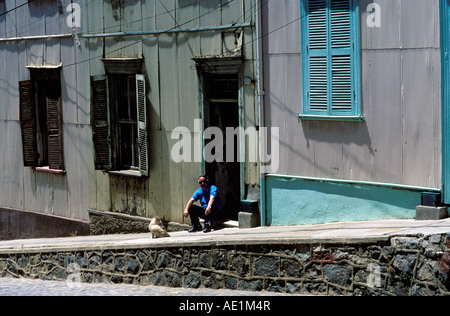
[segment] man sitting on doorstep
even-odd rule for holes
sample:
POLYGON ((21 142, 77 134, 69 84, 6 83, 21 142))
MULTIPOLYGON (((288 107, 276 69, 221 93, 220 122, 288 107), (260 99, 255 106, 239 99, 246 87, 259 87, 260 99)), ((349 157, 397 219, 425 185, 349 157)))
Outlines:
POLYGON ((203 230, 198 219, 201 218, 205 220, 203 232, 210 232, 211 230, 212 222, 218 220, 222 217, 223 210, 218 188, 216 186, 209 183, 209 179, 207 175, 199 175, 198 180, 200 187, 193 195, 186 205, 183 215, 186 218, 190 216, 192 227, 188 232, 195 232, 203 230), (193 205, 193 203, 199 199, 201 206, 193 205))

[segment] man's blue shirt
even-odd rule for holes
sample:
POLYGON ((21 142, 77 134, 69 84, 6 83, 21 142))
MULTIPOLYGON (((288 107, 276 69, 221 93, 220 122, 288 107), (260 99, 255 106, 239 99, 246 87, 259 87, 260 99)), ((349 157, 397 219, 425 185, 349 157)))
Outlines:
POLYGON ((220 198, 219 191, 217 187, 213 185, 208 186, 203 192, 203 188, 200 188, 194 193, 192 197, 195 201, 200 200, 201 206, 204 209, 206 209, 208 205, 210 198, 210 196, 215 196, 215 201, 214 199, 213 207, 217 208, 218 210, 222 211, 222 203, 220 198))

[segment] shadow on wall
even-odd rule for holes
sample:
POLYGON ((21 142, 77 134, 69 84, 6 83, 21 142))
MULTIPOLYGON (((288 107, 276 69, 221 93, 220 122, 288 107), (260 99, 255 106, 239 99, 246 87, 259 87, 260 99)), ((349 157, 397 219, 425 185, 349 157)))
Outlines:
POLYGON ((76 220, 62 217, 39 213, 14 209, 0 208, 0 240, 26 239, 37 238, 53 238, 60 237, 83 236, 89 235, 89 221, 76 220))

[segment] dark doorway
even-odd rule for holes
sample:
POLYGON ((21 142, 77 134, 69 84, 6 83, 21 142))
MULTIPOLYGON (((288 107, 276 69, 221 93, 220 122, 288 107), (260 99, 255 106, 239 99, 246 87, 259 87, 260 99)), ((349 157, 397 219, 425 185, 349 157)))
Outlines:
MULTIPOLYGON (((239 126, 239 83, 237 74, 230 75, 226 74, 204 74, 203 78, 204 86, 204 106, 205 128, 212 127, 217 127, 222 131, 223 141, 223 161, 215 160, 211 162, 205 162, 205 170, 211 179, 211 183, 215 184, 219 189, 225 212, 225 218, 230 219, 237 220, 240 204, 241 195, 240 182, 240 163, 238 158, 239 148, 239 141, 236 135, 233 143, 234 148, 227 148, 226 129, 228 127, 235 128, 239 126), (227 151, 232 150, 234 159, 227 158, 227 151)), ((205 146, 208 142, 214 140, 205 140, 205 146)), ((227 144, 231 144, 230 139, 227 144)))

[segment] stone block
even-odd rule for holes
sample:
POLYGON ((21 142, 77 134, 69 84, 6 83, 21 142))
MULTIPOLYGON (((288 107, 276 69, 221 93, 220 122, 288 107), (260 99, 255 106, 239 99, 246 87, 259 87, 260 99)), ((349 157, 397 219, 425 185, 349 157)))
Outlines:
POLYGON ((258 202, 254 200, 241 200, 240 205, 240 212, 257 213, 258 213, 258 202))
POLYGON ((248 228, 250 228, 260 226, 260 218, 259 214, 256 213, 240 212, 238 214, 239 229, 248 228))
POLYGON ((430 206, 418 205, 416 208, 416 220, 437 220, 442 219, 448 217, 448 212, 447 207, 443 206, 436 207, 430 206))

